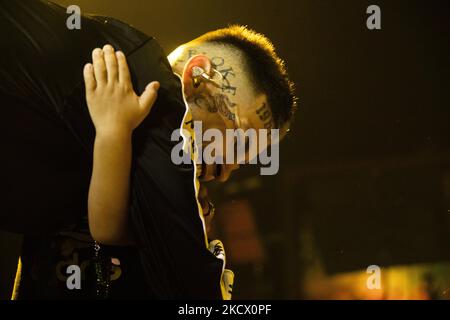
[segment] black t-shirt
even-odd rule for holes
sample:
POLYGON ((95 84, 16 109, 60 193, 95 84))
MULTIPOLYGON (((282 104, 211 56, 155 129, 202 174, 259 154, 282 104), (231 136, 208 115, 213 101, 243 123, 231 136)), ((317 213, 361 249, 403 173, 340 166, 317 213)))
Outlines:
POLYGON ((173 130, 181 127, 186 110, 182 97, 180 81, 173 73, 164 53, 156 40, 115 19, 96 16, 82 16, 80 30, 70 30, 65 26, 68 15, 65 9, 52 3, 40 1, 16 1, 0 0, 0 32, 1 38, 0 81, 0 143, 2 150, 0 165, 2 183, 0 219, 0 228, 27 234, 44 235, 63 230, 77 224, 87 211, 87 196, 92 165, 92 155, 95 132, 85 101, 82 71, 84 64, 90 61, 93 48, 109 43, 126 54, 135 91, 140 94, 148 83, 157 79, 161 84, 158 99, 149 116, 133 134, 133 160, 131 176, 130 216, 133 232, 137 242, 139 257, 151 296, 162 298, 221 298, 220 284, 223 262, 211 254, 206 246, 204 226, 196 197, 194 168, 193 164, 178 166, 173 164, 169 154, 176 143, 170 140, 173 130))
POLYGON ((75 300, 79 299, 86 300, 120 299, 121 300, 159 298, 152 291, 143 279, 144 273, 143 268, 140 262, 139 251, 135 246, 122 247, 106 246, 95 246, 94 242, 90 236, 85 217, 77 226, 72 229, 49 235, 25 235, 22 248, 20 276, 17 280, 14 300, 75 300), (80 279, 74 280, 74 271, 69 269, 73 264, 80 267, 80 279), (79 288, 70 290, 67 283, 72 285, 78 280, 79 288))

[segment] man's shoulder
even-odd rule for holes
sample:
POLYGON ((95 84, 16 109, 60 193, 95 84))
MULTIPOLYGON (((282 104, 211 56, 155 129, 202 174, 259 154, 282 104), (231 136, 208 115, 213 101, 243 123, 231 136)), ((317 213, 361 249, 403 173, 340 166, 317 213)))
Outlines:
POLYGON ((93 24, 97 26, 102 31, 102 35, 107 38, 114 38, 115 42, 119 42, 123 45, 128 45, 133 49, 144 44, 145 43, 150 40, 155 40, 153 36, 148 35, 145 33, 137 29, 132 25, 118 19, 112 17, 100 15, 85 15, 84 18, 88 20, 93 24))

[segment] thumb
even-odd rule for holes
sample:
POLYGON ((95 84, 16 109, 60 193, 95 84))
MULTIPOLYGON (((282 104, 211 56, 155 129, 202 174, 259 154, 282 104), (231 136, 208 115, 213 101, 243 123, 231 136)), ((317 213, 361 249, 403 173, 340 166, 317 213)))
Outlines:
POLYGON ((148 85, 147 86, 145 90, 139 98, 139 103, 141 108, 147 113, 150 111, 153 105, 157 98, 157 93, 160 86, 159 82, 155 81, 153 82, 152 82, 148 85))

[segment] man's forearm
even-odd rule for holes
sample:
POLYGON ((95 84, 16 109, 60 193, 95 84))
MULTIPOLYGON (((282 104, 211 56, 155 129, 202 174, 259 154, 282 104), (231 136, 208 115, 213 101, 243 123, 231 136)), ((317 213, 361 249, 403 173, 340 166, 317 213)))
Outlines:
POLYGON ((93 168, 89 192, 88 206, 90 231, 94 239, 105 244, 123 244, 129 242, 128 222, 130 174, 132 151, 132 145, 131 141, 132 133, 128 130, 112 129, 105 132, 98 132, 96 136, 94 147, 93 168))

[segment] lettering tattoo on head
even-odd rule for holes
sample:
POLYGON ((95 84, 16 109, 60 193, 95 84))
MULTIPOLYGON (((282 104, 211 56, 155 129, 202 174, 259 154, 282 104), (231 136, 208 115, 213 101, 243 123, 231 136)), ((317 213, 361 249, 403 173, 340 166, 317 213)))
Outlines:
MULTIPOLYGON (((197 51, 195 50, 190 49, 189 51, 188 49, 187 57, 181 56, 175 61, 175 65, 178 65, 180 63, 184 63, 189 59, 195 55, 197 55, 197 51)), ((205 54, 206 56, 206 53, 202 53, 205 54)))
MULTIPOLYGON (((218 56, 211 57, 211 67, 221 73, 222 77, 222 84, 221 89, 223 94, 216 94, 212 95, 208 93, 206 94, 197 94, 193 99, 195 106, 203 110, 206 110, 211 113, 218 113, 227 119, 234 122, 236 126, 236 115, 231 109, 235 108, 237 104, 231 101, 229 96, 225 94, 229 94, 235 96, 238 88, 231 83, 232 79, 236 77, 236 75, 233 66, 227 65, 224 57, 218 56)), ((195 49, 189 49, 184 55, 176 60, 174 64, 184 63, 196 55, 200 54, 207 55, 207 52, 200 52, 195 49)))
MULTIPOLYGON (((227 66, 226 63, 225 58, 218 56, 214 56, 211 60, 212 67, 222 74, 222 86, 221 88, 223 93, 229 93, 235 96, 238 88, 231 83, 231 78, 235 78, 236 76, 232 66, 227 66)), ((189 49, 186 54, 186 57, 180 57, 175 61, 175 65, 180 63, 184 63, 191 58, 200 53, 194 49, 189 49)), ((203 55, 207 55, 206 52, 202 52, 203 55)))
POLYGON ((256 113, 261 121, 263 122, 264 129, 267 129, 267 135, 269 139, 271 136, 271 129, 274 129, 273 124, 272 112, 265 102, 260 108, 256 110, 256 113))
POLYGON ((230 77, 235 78, 235 74, 233 71, 233 67, 226 67, 225 64, 225 59, 222 57, 214 57, 211 59, 212 67, 222 74, 222 91, 226 93, 230 93, 234 96, 235 96, 237 91, 237 87, 233 86, 230 81, 230 77))

